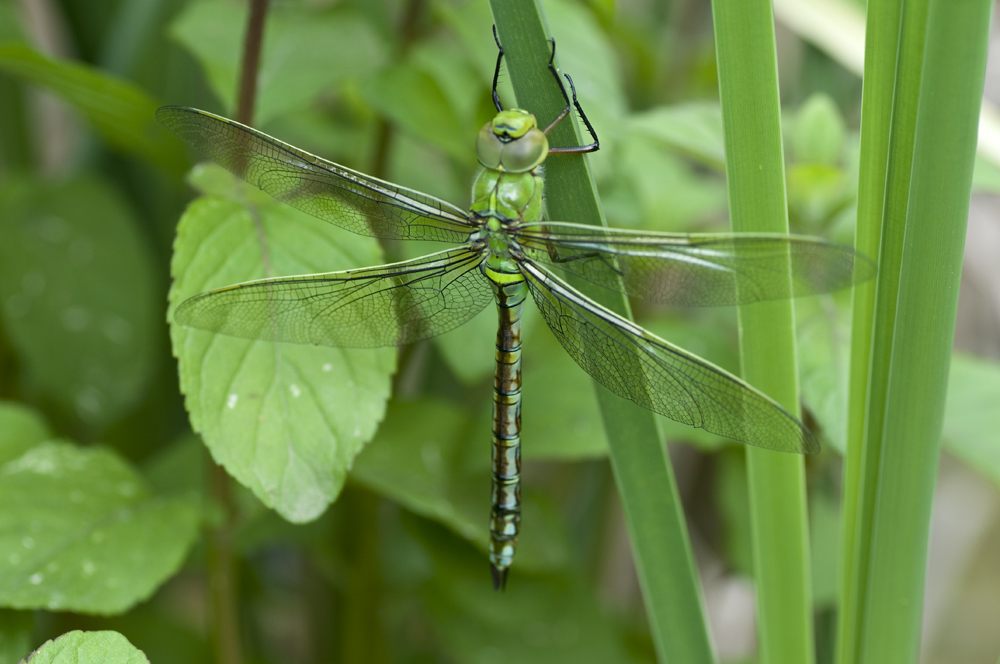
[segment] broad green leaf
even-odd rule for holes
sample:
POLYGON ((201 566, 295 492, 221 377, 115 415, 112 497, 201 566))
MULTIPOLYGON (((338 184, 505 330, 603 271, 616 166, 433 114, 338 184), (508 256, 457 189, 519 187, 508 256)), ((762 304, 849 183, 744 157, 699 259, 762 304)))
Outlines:
POLYGON ((27 659, 27 664, 148 664, 149 660, 143 653, 132 645, 122 634, 112 631, 89 632, 73 631, 45 643, 27 659))
POLYGON ((0 402, 0 464, 18 457, 29 449, 51 438, 51 432, 45 421, 34 411, 23 405, 13 402, 0 402))
POLYGON ((133 154, 169 172, 178 174, 183 172, 185 159, 183 151, 154 120, 154 113, 159 104, 140 89, 128 82, 101 71, 79 63, 49 58, 21 44, 0 44, 0 70, 29 82, 46 88, 72 106, 87 118, 110 145, 123 152, 133 154))
MULTIPOLYGON (((261 500, 293 523, 316 519, 337 496, 354 457, 374 433, 383 416, 395 362, 396 349, 341 349, 240 339, 172 325, 171 334, 174 353, 180 364, 180 378, 193 428, 202 435, 214 458, 261 500)), ((317 273, 380 263, 379 251, 374 240, 343 232, 238 183, 215 166, 196 171, 199 181, 212 180, 215 191, 228 185, 230 195, 248 201, 246 206, 218 195, 194 200, 180 220, 172 268, 175 281, 170 294, 171 313, 180 302, 202 291, 260 277, 317 273)))
MULTIPOLYGON (((473 542, 485 552, 488 539, 488 520, 490 508, 490 422, 487 408, 465 409, 440 401, 422 400, 418 402, 393 404, 374 441, 358 456, 351 473, 352 479, 397 502, 417 514, 441 523, 463 538, 473 542)), ((522 488, 523 504, 522 529, 516 565, 524 569, 554 568, 564 564, 567 557, 566 539, 559 518, 528 486, 522 488)), ((488 585, 485 562, 483 558, 483 582, 488 585)))
POLYGON ((996 486, 1000 487, 1000 396, 1000 364, 990 360, 957 353, 952 356, 943 424, 943 438, 948 450, 990 479, 996 486))
MULTIPOLYGON (((308 104, 320 93, 348 77, 367 78, 385 58, 384 46, 371 26, 358 14, 349 10, 304 9, 292 7, 275 7, 268 15, 258 81, 259 92, 255 115, 257 124, 262 125, 277 116, 308 104)), ((245 5, 214 0, 190 4, 171 26, 171 34, 197 58, 205 71, 213 90, 227 112, 234 110, 247 9, 245 5)))
POLYGON ((47 442, 0 466, 0 558, 6 562, 0 569, 0 605, 16 608, 38 608, 102 614, 120 614, 151 595, 160 584, 178 569, 198 533, 199 505, 187 497, 163 498, 152 495, 142 477, 111 450, 100 448, 83 448, 64 442, 47 442))
POLYGON ((158 297, 153 270, 154 260, 130 210, 116 192, 102 180, 83 176, 57 185, 31 181, 11 182, 0 193, 0 300, 0 311, 9 338, 22 359, 32 386, 90 425, 102 428, 131 407, 141 396, 151 376, 156 340, 161 318, 156 312, 158 297))

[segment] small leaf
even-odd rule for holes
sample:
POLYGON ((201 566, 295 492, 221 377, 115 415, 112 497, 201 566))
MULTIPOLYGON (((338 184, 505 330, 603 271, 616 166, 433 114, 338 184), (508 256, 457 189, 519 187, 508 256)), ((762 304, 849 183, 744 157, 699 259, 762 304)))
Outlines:
POLYGON ((110 631, 89 632, 73 631, 45 643, 28 658, 28 664, 149 664, 147 657, 118 632, 110 631))
POLYGON ((83 448, 64 442, 48 442, 33 448, 20 457, 0 466, 0 558, 6 562, 0 569, 0 602, 3 606, 107 614, 121 613, 150 596, 161 583, 178 569, 198 533, 199 505, 184 497, 165 499, 152 495, 142 478, 110 449, 83 448))
MULTIPOLYGON (((201 433, 214 458, 262 501, 293 523, 316 519, 337 496, 355 455, 374 434, 384 412, 395 362, 396 349, 341 349, 240 339, 172 325, 171 334, 174 352, 179 361, 181 385, 194 429, 201 433)), ((205 197, 192 202, 180 221, 172 266, 175 281, 170 294, 171 312, 183 300, 205 290, 265 276, 317 273, 379 263, 376 241, 344 232, 238 184, 230 177, 231 196, 254 201, 249 208, 221 197, 205 197)), ((222 169, 205 167, 200 176, 215 179, 222 169)))
POLYGON ((836 105, 830 97, 824 94, 813 94, 803 105, 792 124, 792 134, 790 142, 791 151, 796 161, 820 165, 835 165, 839 160, 843 148, 846 129, 836 105))
POLYGON ((119 416, 140 398, 150 378, 159 320, 152 256, 128 207, 102 179, 83 177, 55 185, 29 181, 9 184, 0 194, 0 295, 2 317, 12 343, 22 358, 33 385, 88 424, 101 428, 119 416))

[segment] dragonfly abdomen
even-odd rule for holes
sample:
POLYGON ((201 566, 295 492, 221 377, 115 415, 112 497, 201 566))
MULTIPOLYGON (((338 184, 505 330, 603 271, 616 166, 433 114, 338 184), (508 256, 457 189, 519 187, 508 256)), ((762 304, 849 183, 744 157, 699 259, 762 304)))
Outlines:
POLYGON ((515 551, 520 519, 520 460, 521 350, 521 317, 528 290, 523 278, 519 273, 513 274, 491 268, 488 260, 482 270, 493 286, 498 310, 498 329, 495 355, 496 361, 494 384, 492 441, 492 476, 490 535, 490 557, 494 588, 503 589, 515 551))

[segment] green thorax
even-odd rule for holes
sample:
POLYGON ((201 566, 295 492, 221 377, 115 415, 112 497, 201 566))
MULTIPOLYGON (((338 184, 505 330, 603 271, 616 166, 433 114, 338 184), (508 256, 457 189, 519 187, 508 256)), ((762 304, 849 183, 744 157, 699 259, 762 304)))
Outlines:
POLYGON ((521 109, 510 109, 499 112, 478 134, 476 146, 478 159, 483 168, 473 184, 471 211, 481 218, 486 218, 491 254, 506 263, 509 259, 509 243, 505 230, 520 223, 541 220, 543 183, 540 167, 548 152, 547 138, 539 128, 533 115, 521 109))

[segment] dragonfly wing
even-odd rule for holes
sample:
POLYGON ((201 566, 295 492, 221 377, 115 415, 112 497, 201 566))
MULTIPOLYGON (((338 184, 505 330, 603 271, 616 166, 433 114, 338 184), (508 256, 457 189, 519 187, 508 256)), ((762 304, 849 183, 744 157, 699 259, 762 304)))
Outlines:
POLYGON ((687 234, 659 233, 600 228, 576 224, 551 223, 523 224, 516 239, 528 258, 576 275, 601 286, 649 301, 682 306, 716 306, 740 304, 836 291, 874 276, 874 265, 850 247, 811 237, 774 234, 687 234))
POLYGON ((239 123, 197 109, 166 105, 157 111, 157 120, 184 141, 225 168, 276 198, 318 218, 355 233, 386 239, 433 240, 463 243, 475 228, 466 211, 438 198, 383 181, 325 160, 239 123))
POLYGON ((483 256, 467 248, 457 248, 394 264, 336 272, 251 281, 202 293, 183 302, 175 312, 175 321, 179 324, 238 337, 338 347, 376 347, 401 345, 441 334, 467 321, 493 300, 492 290, 478 269, 483 256))
POLYGON ((787 452, 810 453, 818 451, 819 446, 814 436, 793 416, 772 399, 735 376, 656 336, 589 299, 540 266, 527 262, 521 265, 531 293, 544 318, 565 349, 585 371, 613 392, 668 418, 755 446, 787 452))

